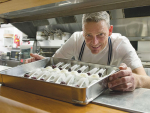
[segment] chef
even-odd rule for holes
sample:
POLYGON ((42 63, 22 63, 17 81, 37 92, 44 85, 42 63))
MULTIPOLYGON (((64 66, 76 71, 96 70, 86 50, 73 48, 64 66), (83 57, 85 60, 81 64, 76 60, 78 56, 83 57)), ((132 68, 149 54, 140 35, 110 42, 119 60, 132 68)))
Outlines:
MULTIPOLYGON (((70 59, 73 57, 78 61, 87 62, 104 65, 112 65, 116 66, 120 68, 120 71, 116 73, 111 75, 109 78, 108 87, 113 90, 120 91, 133 91, 134 89, 142 87, 143 88, 150 88, 150 77, 146 74, 141 62, 141 61, 137 55, 135 50, 130 43, 130 41, 124 36, 118 33, 112 33, 113 31, 113 27, 110 23, 110 19, 109 15, 106 11, 102 11, 100 12, 84 14, 82 20, 82 29, 83 31, 73 33, 72 35, 67 41, 61 48, 57 50, 53 57, 61 58, 70 59)), ((26 59, 25 63, 27 63, 42 59, 45 57, 35 54, 31 54, 32 58, 26 59)))

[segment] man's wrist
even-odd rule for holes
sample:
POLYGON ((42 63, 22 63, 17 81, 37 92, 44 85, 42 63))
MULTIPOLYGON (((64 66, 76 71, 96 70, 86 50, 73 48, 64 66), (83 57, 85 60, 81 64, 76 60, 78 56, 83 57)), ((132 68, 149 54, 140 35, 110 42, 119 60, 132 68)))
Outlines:
POLYGON ((141 76, 134 73, 133 74, 133 75, 135 79, 135 88, 141 88, 142 87, 141 78, 140 80, 141 76))

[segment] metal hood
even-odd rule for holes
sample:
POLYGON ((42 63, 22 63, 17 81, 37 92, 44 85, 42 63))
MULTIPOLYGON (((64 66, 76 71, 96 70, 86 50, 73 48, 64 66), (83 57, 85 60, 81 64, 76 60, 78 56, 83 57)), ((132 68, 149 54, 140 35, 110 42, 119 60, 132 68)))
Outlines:
POLYGON ((100 11, 106 10, 104 11, 109 11, 113 21, 113 19, 124 18, 128 18, 124 16, 131 12, 133 9, 127 10, 130 8, 140 7, 147 6, 147 8, 150 4, 149 0, 67 0, 61 2, 49 4, 42 6, 35 7, 27 9, 17 11, 1 14, 0 15, 0 20, 2 20, 4 21, 0 23, 10 23, 19 29, 30 37, 36 38, 36 32, 39 28, 40 30, 39 26, 43 26, 47 25, 53 28, 64 28, 69 30, 67 31, 73 32, 76 30, 82 30, 81 27, 81 18, 83 13, 86 13, 100 11), (118 14, 115 17, 112 10, 116 10, 114 9, 121 9, 121 12, 123 12, 121 17, 116 17, 118 14), (77 27, 72 27, 72 26, 76 26, 77 27))
POLYGON ((19 22, 31 21, 36 20, 48 19, 49 18, 62 17, 75 15, 92 12, 101 11, 107 11, 116 9, 120 9, 131 8, 136 7, 149 6, 150 4, 149 0, 67 0, 61 2, 49 4, 47 5, 35 7, 27 9, 11 12, 3 14, 0 15, 1 18, 8 19, 6 20, 10 23, 19 22))

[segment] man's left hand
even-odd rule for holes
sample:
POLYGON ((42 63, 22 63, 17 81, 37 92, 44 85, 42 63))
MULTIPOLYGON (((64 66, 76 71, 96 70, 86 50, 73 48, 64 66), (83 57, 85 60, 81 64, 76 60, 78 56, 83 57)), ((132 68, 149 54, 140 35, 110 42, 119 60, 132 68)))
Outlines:
POLYGON ((110 76, 109 77, 108 87, 113 90, 118 91, 133 91, 136 87, 135 83, 136 84, 134 73, 133 74, 131 68, 127 67, 127 65, 123 63, 122 63, 119 68, 121 70, 117 72, 118 73, 113 74, 110 76))

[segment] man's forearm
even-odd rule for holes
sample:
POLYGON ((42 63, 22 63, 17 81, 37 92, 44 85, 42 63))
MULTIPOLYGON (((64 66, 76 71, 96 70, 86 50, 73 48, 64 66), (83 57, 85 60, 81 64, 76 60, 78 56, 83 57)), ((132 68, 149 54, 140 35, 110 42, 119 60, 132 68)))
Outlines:
POLYGON ((150 90, 150 77, 146 75, 140 75, 134 74, 136 81, 135 79, 136 88, 149 88, 150 90))

